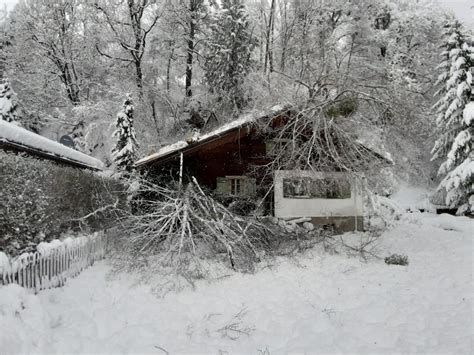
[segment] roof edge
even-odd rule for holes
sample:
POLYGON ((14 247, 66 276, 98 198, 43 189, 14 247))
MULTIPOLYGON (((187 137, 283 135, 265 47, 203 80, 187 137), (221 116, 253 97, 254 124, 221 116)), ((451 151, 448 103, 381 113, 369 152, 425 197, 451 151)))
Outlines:
POLYGON ((26 145, 10 141, 4 138, 0 138, 0 147, 7 147, 7 149, 13 150, 22 153, 26 153, 32 156, 38 156, 48 160, 59 162, 75 167, 93 170, 96 171, 103 171, 103 169, 96 166, 89 165, 82 162, 59 155, 58 154, 31 147, 26 145))
POLYGON ((213 140, 224 136, 239 129, 256 124, 257 121, 270 116, 275 116, 290 110, 294 106, 290 105, 275 105, 267 111, 252 114, 250 113, 242 115, 237 119, 235 121, 219 127, 213 131, 206 133, 199 137, 197 141, 187 142, 189 141, 178 141, 172 144, 161 147, 158 151, 142 158, 134 163, 134 168, 140 168, 147 165, 153 164, 159 160, 168 160, 173 156, 179 153, 196 147, 202 144, 205 144, 213 140), (161 153, 159 152, 167 149, 166 148, 170 150, 161 153), (176 146, 175 150, 170 147, 176 146), (230 128, 225 129, 226 125, 230 128), (240 123, 235 123, 235 122, 243 121, 240 123))

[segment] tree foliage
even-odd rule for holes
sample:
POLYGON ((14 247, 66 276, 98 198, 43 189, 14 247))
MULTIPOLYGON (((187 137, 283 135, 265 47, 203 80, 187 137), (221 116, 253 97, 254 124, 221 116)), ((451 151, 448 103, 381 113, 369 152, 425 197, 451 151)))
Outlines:
POLYGON ((136 135, 134 127, 134 110, 133 101, 129 95, 124 102, 122 110, 117 114, 116 129, 113 135, 117 140, 116 144, 112 151, 112 159, 116 167, 120 170, 130 170, 137 159, 137 151, 138 145, 136 139, 136 135))
POLYGON ((446 204, 452 207, 458 208, 458 213, 470 213, 473 209, 471 197, 474 193, 473 181, 474 177, 473 146, 474 127, 473 122, 469 119, 470 109, 466 107, 471 100, 473 79, 471 70, 474 66, 474 50, 468 41, 459 22, 455 21, 447 23, 445 32, 446 40, 442 54, 444 60, 439 67, 443 70, 437 81, 442 85, 438 93, 441 97, 436 104, 437 114, 436 122, 439 136, 433 149, 433 159, 443 159, 438 174, 443 178, 438 189, 446 190, 446 204))
POLYGON ((8 122, 17 121, 19 113, 18 102, 16 93, 12 89, 8 79, 0 79, 0 120, 4 120, 8 122))
POLYGON ((243 108, 246 100, 246 96, 243 88, 243 84, 248 74, 252 67, 252 60, 251 56, 255 43, 246 10, 242 0, 223 0, 222 7, 217 14, 211 25, 211 37, 208 41, 208 51, 206 55, 206 77, 210 90, 218 95, 221 99, 225 98, 233 104, 236 109, 243 108))

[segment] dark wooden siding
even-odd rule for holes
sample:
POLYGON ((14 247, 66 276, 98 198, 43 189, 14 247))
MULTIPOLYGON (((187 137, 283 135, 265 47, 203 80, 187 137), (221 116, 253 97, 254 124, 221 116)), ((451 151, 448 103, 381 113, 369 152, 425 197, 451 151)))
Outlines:
MULTIPOLYGON (((266 156, 265 138, 254 133, 242 137, 238 132, 232 134, 215 141, 215 144, 209 144, 193 151, 185 152, 183 163, 184 172, 189 176, 194 176, 200 184, 211 189, 216 189, 216 182, 218 177, 233 176, 248 176, 254 169, 254 167, 270 162, 266 156)), ((179 158, 177 155, 174 159, 164 164, 156 164, 153 170, 153 174, 172 174, 176 180, 179 168, 179 158)), ((255 176, 258 182, 259 177, 255 176)))
POLYGON ((265 143, 262 139, 258 139, 248 136, 230 142, 212 149, 204 149, 199 151, 196 156, 190 158, 196 161, 195 168, 195 175, 199 182, 213 189, 216 187, 216 181, 217 177, 248 175, 252 169, 265 155, 265 143))

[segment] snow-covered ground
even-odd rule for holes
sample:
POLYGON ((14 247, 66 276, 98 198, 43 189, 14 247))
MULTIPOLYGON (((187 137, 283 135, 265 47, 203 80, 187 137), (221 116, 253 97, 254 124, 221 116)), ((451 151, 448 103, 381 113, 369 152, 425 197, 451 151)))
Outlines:
POLYGON ((139 353, 168 354, 306 354, 339 353, 362 354, 473 354, 473 282, 472 278, 474 221, 464 217, 415 213, 403 215, 395 228, 385 233, 379 241, 378 252, 381 257, 394 253, 407 254, 409 266, 392 266, 375 259, 366 261, 345 255, 330 254, 314 249, 294 259, 279 259, 254 275, 234 274, 214 282, 198 281, 195 289, 168 293, 160 299, 151 285, 137 283, 129 273, 111 277, 109 267, 104 261, 86 270, 75 279, 71 279, 65 287, 41 292, 37 297, 16 286, 0 287, 0 353, 51 354, 81 353, 108 354, 139 353))

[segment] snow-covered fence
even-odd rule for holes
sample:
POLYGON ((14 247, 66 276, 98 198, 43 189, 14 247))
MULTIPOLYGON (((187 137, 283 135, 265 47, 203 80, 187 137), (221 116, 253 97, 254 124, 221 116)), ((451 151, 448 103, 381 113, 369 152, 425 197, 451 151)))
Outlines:
POLYGON ((9 259, 4 253, 0 252, 0 285, 4 285, 14 283, 26 288, 33 289, 37 292, 41 290, 64 285, 67 278, 76 276, 84 269, 91 265, 97 260, 103 259, 105 255, 105 249, 106 239, 103 232, 76 238, 67 238, 62 241, 57 240, 47 243, 40 243, 37 247, 37 252, 31 253, 25 253, 14 259, 9 259))

